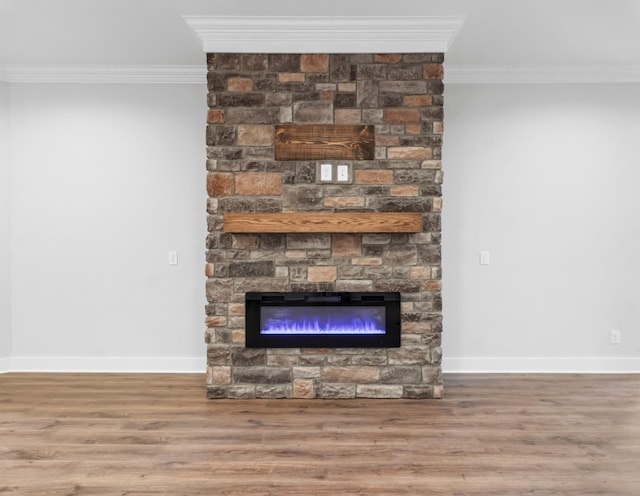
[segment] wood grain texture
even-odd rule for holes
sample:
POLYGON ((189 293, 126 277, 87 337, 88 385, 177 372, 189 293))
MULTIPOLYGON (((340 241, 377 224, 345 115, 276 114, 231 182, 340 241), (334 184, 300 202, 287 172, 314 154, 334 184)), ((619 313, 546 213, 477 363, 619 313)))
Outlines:
POLYGON ((300 160, 335 159, 360 160, 373 160, 375 155, 374 126, 368 125, 284 125, 275 127, 275 159, 283 161, 300 160))
POLYGON ((399 213, 349 212, 351 213, 303 212, 305 213, 223 213, 223 231, 231 233, 379 233, 422 232, 422 214, 413 212, 399 213))
POLYGON ((182 495, 227 495, 330 496, 338 495, 591 496, 630 496, 640 494, 640 375, 444 375, 447 397, 443 400, 205 400, 205 374, 9 374, 0 375, 0 494, 28 496, 55 495, 182 495))

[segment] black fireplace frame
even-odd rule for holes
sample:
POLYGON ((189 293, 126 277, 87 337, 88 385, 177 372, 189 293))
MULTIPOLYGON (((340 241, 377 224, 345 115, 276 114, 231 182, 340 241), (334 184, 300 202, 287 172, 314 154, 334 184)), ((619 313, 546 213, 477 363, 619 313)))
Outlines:
POLYGON ((362 348, 378 348, 401 347, 401 314, 400 305, 401 297, 399 292, 246 292, 245 297, 245 318, 246 334, 245 345, 249 348, 333 348, 341 347, 362 348), (383 306, 385 310, 385 334, 357 334, 270 335, 260 333, 261 308, 265 306, 383 306))

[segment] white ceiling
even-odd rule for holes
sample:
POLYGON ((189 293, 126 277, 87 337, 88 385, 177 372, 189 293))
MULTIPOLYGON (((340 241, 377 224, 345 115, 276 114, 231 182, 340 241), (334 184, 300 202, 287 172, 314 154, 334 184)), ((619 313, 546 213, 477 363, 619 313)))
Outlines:
POLYGON ((467 16, 466 20, 445 58, 448 65, 529 67, 538 66, 640 67, 640 0, 378 0, 323 0, 319 2, 299 0, 0 0, 0 66, 56 64, 139 65, 196 65, 205 63, 200 41, 183 19, 183 15, 239 16, 467 16))

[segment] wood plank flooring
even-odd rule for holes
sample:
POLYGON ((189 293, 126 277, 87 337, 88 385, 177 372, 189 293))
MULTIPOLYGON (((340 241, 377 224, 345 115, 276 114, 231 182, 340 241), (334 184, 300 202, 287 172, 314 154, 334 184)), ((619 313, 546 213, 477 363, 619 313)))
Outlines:
POLYGON ((131 495, 223 495, 227 496, 354 495, 547 496, 640 495, 640 375, 445 375, 445 400, 240 400, 205 400, 205 375, 115 374, 10 374, 0 375, 0 495, 131 495))

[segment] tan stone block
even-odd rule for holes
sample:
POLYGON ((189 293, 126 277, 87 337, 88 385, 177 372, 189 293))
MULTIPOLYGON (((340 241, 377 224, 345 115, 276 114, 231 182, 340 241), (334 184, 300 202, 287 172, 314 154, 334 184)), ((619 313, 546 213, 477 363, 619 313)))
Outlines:
POLYGON ((411 243, 420 244, 432 244, 433 239, 431 235, 432 234, 427 232, 423 232, 421 233, 413 233, 409 235, 409 240, 411 243))
POLYGON ((426 367, 422 367, 422 381, 426 384, 431 384, 438 383, 442 382, 442 372, 439 367, 428 366, 426 367))
POLYGON ((375 266, 382 265, 382 259, 377 257, 359 257, 351 259, 352 265, 354 265, 375 266))
POLYGON ((212 384, 213 372, 213 368, 211 367, 207 367, 206 370, 206 383, 207 385, 211 385, 212 384))
POLYGON ((433 102, 433 97, 430 95, 406 95, 403 99, 404 106, 409 107, 418 107, 431 106, 433 102))
POLYGON ((402 333, 425 334, 429 334, 432 330, 432 325, 428 322, 402 322, 402 333))
POLYGON ((329 207, 351 207, 364 206, 364 197, 326 197, 323 202, 324 206, 329 207))
POLYGON ((434 121, 433 124, 433 133, 439 135, 443 134, 444 130, 443 122, 441 121, 434 121))
POLYGON ((321 92, 335 92, 338 86, 334 83, 317 83, 315 86, 316 91, 321 92))
POLYGON ((300 66, 302 72, 328 72, 329 68, 329 54, 301 54, 300 66))
POLYGON ((432 270, 430 266, 414 266, 410 268, 409 275, 410 278, 416 280, 427 280, 431 279, 432 270))
POLYGON ((419 159, 431 159, 433 155, 431 147, 391 147, 387 149, 388 158, 392 160, 419 159))
POLYGON ((252 249, 257 249, 259 245, 259 236, 251 234, 237 234, 232 236, 232 248, 237 249, 247 250, 252 249))
POLYGON ((355 397, 356 389, 356 385, 352 384, 331 384, 325 383, 321 385, 319 393, 319 397, 325 399, 347 399, 355 397))
POLYGON ((403 395, 403 385, 368 385, 358 384, 356 392, 356 397, 361 398, 386 398, 390 399, 395 398, 401 398, 403 395))
POLYGON ((373 383, 379 381, 380 377, 380 370, 376 367, 368 367, 364 366, 354 367, 340 367, 329 366, 322 368, 321 377, 324 382, 349 383, 373 383))
POLYGON ((230 303, 228 307, 228 312, 229 316, 244 316, 245 314, 245 304, 243 303, 230 303))
POLYGON ((423 345, 422 339, 422 335, 418 334, 413 334, 407 333, 403 327, 402 336, 402 344, 409 346, 419 346, 423 345))
POLYGON ((282 191, 282 173, 259 173, 249 172, 247 173, 237 173, 235 176, 235 190, 237 195, 257 196, 262 195, 268 196, 273 195, 280 195, 282 191))
POLYGON ((294 258, 298 259, 305 258, 307 257, 306 251, 302 250, 289 250, 285 252, 285 257, 288 258, 294 258))
POLYGON ((300 350, 300 353, 304 355, 326 355, 331 354, 335 351, 334 350, 333 348, 304 348, 300 350))
POLYGON ((222 110, 209 110, 207 114, 207 123, 211 124, 216 123, 223 123, 224 121, 224 111, 222 110))
POLYGON ((357 257, 361 255, 362 249, 362 237, 357 234, 347 234, 337 233, 332 235, 332 255, 334 258, 351 257, 357 257))
POLYGON ((422 290, 427 291, 440 291, 442 288, 442 284, 440 280, 431 280, 429 281, 424 281, 422 285, 422 290))
POLYGON ((308 282, 332 282, 336 280, 337 276, 337 266, 317 266, 315 267, 309 267, 308 272, 308 282))
MULTIPOLYGON (((315 101, 306 101, 294 102, 293 107, 292 118, 294 123, 321 124, 333 124, 334 114, 333 102, 320 100, 315 101)), ((292 107, 285 107, 289 109, 292 107)))
POLYGON ((239 125, 237 139, 238 145, 259 146, 271 146, 274 142, 275 130, 274 126, 268 125, 239 125))
POLYGON ((225 366, 215 366, 210 368, 211 370, 211 380, 210 384, 217 385, 225 385, 231 383, 231 367, 225 366))
POLYGON ((443 172, 442 170, 438 170, 435 175, 434 179, 434 183, 437 184, 442 184, 443 178, 443 172))
POLYGON ((420 119, 420 112, 416 109, 404 109, 384 109, 384 122, 390 124, 404 124, 411 123, 415 124, 419 123, 420 119))
POLYGON ((433 399, 440 399, 444 398, 444 386, 442 385, 436 385, 434 386, 433 387, 433 399))
POLYGON ((289 106, 284 106, 279 108, 279 122, 282 123, 291 123, 293 118, 293 111, 291 107, 289 106))
POLYGON ((390 186, 390 196, 419 196, 419 186, 390 186))
POLYGON ((294 366, 293 369, 293 374, 294 378, 299 379, 299 378, 306 379, 320 378, 320 371, 321 371, 320 367, 300 366, 294 366))
POLYGON ((305 82, 306 76, 304 73, 279 73, 278 76, 278 81, 283 83, 290 82, 305 82))
POLYGON ((224 316, 211 316, 205 318, 205 323, 208 328, 214 327, 225 326, 227 323, 227 318, 224 316))
POLYGON ((274 367, 288 367, 292 368, 298 364, 299 358, 297 355, 272 355, 270 354, 267 358, 267 365, 274 367))
POLYGON ((378 63, 396 63, 401 62, 402 58, 401 54, 376 54, 374 60, 378 63))
POLYGON ((442 212, 443 202, 443 201, 442 197, 437 197, 433 198, 432 208, 432 212, 442 212))
POLYGON ((415 307, 414 302, 408 302, 404 301, 406 302, 401 302, 401 311, 404 312, 411 312, 413 311, 415 307))
POLYGON ((289 276, 289 268, 287 267, 277 266, 275 269, 275 277, 282 278, 288 278, 289 276))
POLYGON ((319 99, 322 100, 329 101, 333 101, 335 97, 335 93, 332 91, 322 91, 320 92, 319 93, 319 99))
POLYGON ((359 124, 361 121, 361 111, 358 109, 335 109, 335 120, 336 124, 359 124))
POLYGON ((373 282, 370 280, 337 280, 336 283, 336 291, 345 291, 358 292, 373 291, 373 282))
POLYGON ((233 77, 228 79, 227 84, 227 88, 229 92, 251 92, 253 89, 253 83, 252 79, 248 78, 237 77, 233 77))
POLYGON ((206 265, 205 263, 205 276, 208 277, 212 277, 214 274, 215 269, 215 265, 211 263, 207 263, 206 265))
POLYGON ((394 365, 409 365, 413 364, 424 365, 431 364, 431 358, 430 351, 423 347, 407 347, 403 346, 402 348, 395 348, 389 349, 388 356, 389 364, 394 365))
POLYGON ((356 398, 402 398, 402 394, 404 390, 401 385, 359 384, 356 390, 356 398))
POLYGON ((396 135, 376 135, 375 140, 375 145, 378 146, 396 146, 396 147, 400 145, 400 137, 396 135))
POLYGON ((305 379, 295 379, 293 382, 293 398, 302 399, 312 399, 315 397, 315 393, 314 384, 313 380, 305 379))
POLYGON ((246 335, 244 329, 233 329, 231 335, 231 340, 233 344, 244 344, 246 335))
POLYGON ((207 173, 207 192, 209 196, 224 196, 233 194, 233 174, 229 173, 207 173))
POLYGON ((441 169, 442 167, 442 162, 439 160, 424 160, 421 164, 421 168, 424 169, 441 169))
POLYGON ((354 175, 356 184, 393 184, 393 170, 386 170, 374 169, 372 170, 356 170, 354 175))
POLYGON ((444 75, 443 64, 425 64, 423 68, 423 75, 424 79, 443 79, 444 75))
POLYGON ((355 92, 357 88, 357 83, 353 83, 349 82, 351 83, 338 83, 338 91, 343 92, 355 92))
POLYGON ((405 126, 405 133, 411 135, 417 135, 421 134, 422 130, 422 126, 419 124, 408 124, 406 125, 405 126))

